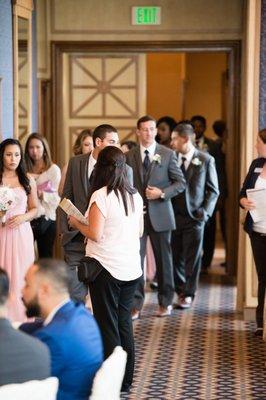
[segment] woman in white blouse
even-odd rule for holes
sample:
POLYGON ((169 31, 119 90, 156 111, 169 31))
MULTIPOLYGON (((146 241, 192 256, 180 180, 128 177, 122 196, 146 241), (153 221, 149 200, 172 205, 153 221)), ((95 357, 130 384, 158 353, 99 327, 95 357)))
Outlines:
POLYGON ((266 129, 263 129, 258 133, 256 146, 258 154, 258 157, 252 162, 240 192, 240 206, 247 211, 244 227, 245 231, 249 234, 258 277, 258 305, 256 311, 256 316, 257 328, 255 332, 255 336, 263 336, 264 305, 266 289, 266 220, 265 216, 257 216, 252 212, 256 210, 256 206, 252 200, 247 197, 247 189, 254 189, 266 191, 266 129))
POLYGON ((53 257, 53 249, 56 233, 56 209, 60 200, 58 193, 58 188, 61 176, 60 168, 52 162, 50 152, 49 146, 45 138, 41 135, 37 133, 33 133, 28 136, 25 147, 25 159, 28 173, 32 175, 36 181, 38 196, 38 210, 37 217, 31 223, 38 250, 38 254, 40 258, 53 257))
POLYGON ((132 383, 134 367, 134 341, 131 314, 131 310, 135 289, 142 273, 139 250, 140 246, 139 238, 142 234, 143 228, 143 204, 142 199, 136 189, 130 186, 127 178, 125 156, 121 150, 113 146, 108 146, 100 152, 95 169, 89 205, 86 215, 88 219, 88 226, 82 224, 73 217, 68 218, 71 226, 79 230, 87 238, 86 255, 96 260, 103 268, 93 282, 89 283, 93 312, 101 330, 106 358, 111 354, 117 345, 121 345, 128 354, 126 370, 122 387, 122 391, 128 391, 132 383))

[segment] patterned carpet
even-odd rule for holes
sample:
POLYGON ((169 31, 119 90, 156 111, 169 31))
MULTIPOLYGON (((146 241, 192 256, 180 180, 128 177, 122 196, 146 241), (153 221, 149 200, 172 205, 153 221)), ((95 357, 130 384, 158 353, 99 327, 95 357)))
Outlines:
POLYGON ((257 338, 253 335, 255 324, 251 322, 244 322, 234 311, 236 288, 231 284, 227 282, 226 276, 216 275, 204 276, 191 310, 175 310, 172 316, 158 319, 154 316, 157 306, 156 293, 148 292, 144 309, 140 320, 134 322, 136 350, 136 364, 134 385, 129 395, 122 395, 122 399, 159 399, 166 400, 170 399, 189 400, 243 400, 260 399, 266 400, 266 345, 261 338, 257 338))

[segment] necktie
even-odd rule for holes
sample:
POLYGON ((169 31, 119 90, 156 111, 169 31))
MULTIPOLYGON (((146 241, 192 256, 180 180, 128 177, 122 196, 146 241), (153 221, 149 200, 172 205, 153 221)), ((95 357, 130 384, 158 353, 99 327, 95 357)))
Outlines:
POLYGON ((150 164, 149 152, 147 149, 144 151, 145 155, 143 163, 143 166, 145 170, 145 172, 147 172, 149 168, 150 164))
POLYGON ((186 171, 185 165, 186 157, 181 157, 182 161, 182 162, 180 166, 181 169, 183 174, 185 175, 186 171))

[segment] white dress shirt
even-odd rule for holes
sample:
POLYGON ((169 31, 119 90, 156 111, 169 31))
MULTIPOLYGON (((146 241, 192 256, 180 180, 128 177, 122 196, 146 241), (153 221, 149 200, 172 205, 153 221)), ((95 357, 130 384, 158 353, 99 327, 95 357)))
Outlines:
POLYGON ((180 167, 182 163, 182 158, 184 158, 186 159, 184 163, 185 169, 186 170, 187 170, 193 157, 195 151, 195 147, 193 145, 192 147, 188 153, 184 154, 180 153, 178 155, 178 166, 180 167))
POLYGON ((141 145, 140 144, 140 148, 142 163, 144 162, 144 159, 146 155, 145 151, 148 150, 149 154, 150 163, 151 161, 152 163, 155 152, 156 146, 156 142, 153 142, 153 144, 147 148, 146 148, 141 145))
MULTIPOLYGON (((266 234, 266 223, 265 219, 255 223, 254 221, 253 226, 253 231, 264 234, 266 234)), ((255 189, 266 189, 266 179, 262 178, 259 176, 256 181, 255 185, 255 189)))
POLYGON ((44 326, 47 326, 53 319, 58 310, 61 308, 70 301, 70 299, 69 297, 63 301, 56 306, 49 314, 46 318, 43 323, 44 326))
POLYGON ((97 162, 97 160, 93 157, 92 153, 94 152, 91 152, 89 157, 88 168, 88 178, 90 178, 92 172, 97 162))

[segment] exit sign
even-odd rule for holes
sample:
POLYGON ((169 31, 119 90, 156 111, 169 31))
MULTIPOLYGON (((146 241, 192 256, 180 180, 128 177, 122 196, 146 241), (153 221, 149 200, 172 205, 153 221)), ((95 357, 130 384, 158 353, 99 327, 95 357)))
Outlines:
POLYGON ((161 7, 151 6, 144 6, 140 7, 132 7, 132 24, 135 25, 160 25, 161 23, 161 7))

